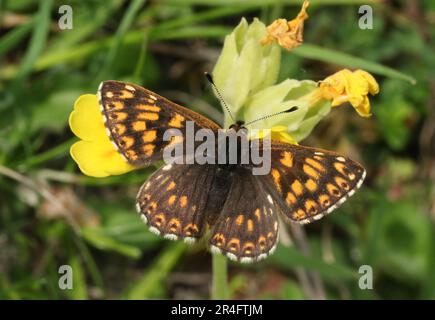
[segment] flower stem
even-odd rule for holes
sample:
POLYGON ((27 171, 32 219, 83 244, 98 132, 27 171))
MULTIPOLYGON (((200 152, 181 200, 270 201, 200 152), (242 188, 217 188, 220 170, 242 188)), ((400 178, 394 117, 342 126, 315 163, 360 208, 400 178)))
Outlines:
POLYGON ((215 300, 222 299, 228 299, 228 294, 227 271, 227 258, 220 254, 212 254, 212 293, 211 297, 215 300))

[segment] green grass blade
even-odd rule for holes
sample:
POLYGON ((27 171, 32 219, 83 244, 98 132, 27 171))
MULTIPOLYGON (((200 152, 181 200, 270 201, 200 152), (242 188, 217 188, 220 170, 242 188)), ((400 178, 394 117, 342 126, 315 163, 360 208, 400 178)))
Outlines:
POLYGON ((351 280, 355 279, 357 275, 356 271, 352 270, 347 266, 341 265, 337 263, 330 264, 325 262, 321 259, 316 257, 302 255, 304 254, 292 247, 284 247, 279 245, 275 254, 270 257, 268 261, 284 269, 293 269, 297 267, 302 267, 308 270, 314 270, 316 271, 325 278, 332 279, 351 280))
MULTIPOLYGON (((301 0, 164 0, 166 4, 183 6, 190 5, 219 6, 229 6, 246 5, 258 7, 271 6, 279 4, 282 5, 302 5, 303 1, 301 0)), ((345 5, 368 4, 379 3, 379 0, 310 0, 310 5, 345 5)))
POLYGON ((31 72, 34 64, 45 46, 46 41, 48 36, 50 20, 50 14, 53 1, 52 0, 40 1, 40 5, 37 19, 35 21, 35 27, 28 49, 16 74, 15 83, 19 83, 27 74, 31 72))
POLYGON ((135 0, 131 2, 124 15, 118 28, 112 45, 109 50, 105 63, 99 75, 98 79, 104 79, 109 72, 112 65, 123 42, 126 33, 133 23, 136 16, 140 9, 144 4, 146 0, 135 0))
POLYGON ((0 56, 6 53, 11 50, 30 32, 34 26, 34 19, 26 24, 24 24, 10 31, 0 39, 0 56))
POLYGON ((351 68, 360 68, 373 73, 396 79, 404 80, 409 82, 412 84, 416 84, 416 79, 413 77, 391 68, 378 63, 337 51, 320 47, 315 45, 303 43, 303 45, 293 50, 292 53, 300 56, 306 58, 317 60, 328 63, 335 64, 351 68))
POLYGON ((169 243, 162 253, 155 259, 155 261, 149 269, 145 271, 142 277, 136 281, 136 282, 129 290, 126 295, 128 299, 143 299, 152 298, 153 294, 164 279, 173 268, 186 249, 186 245, 181 242, 176 242, 174 243, 169 243))

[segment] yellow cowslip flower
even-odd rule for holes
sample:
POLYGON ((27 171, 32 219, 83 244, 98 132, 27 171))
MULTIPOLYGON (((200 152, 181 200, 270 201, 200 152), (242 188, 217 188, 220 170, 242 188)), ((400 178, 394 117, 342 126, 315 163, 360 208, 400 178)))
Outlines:
POLYGON ((250 138, 253 139, 262 139, 266 136, 270 135, 271 140, 277 140, 293 144, 298 144, 296 140, 288 133, 288 128, 282 125, 273 126, 270 130, 264 129, 254 133, 250 134, 250 138))
POLYGON ((332 108, 348 102, 353 106, 360 116, 365 117, 371 116, 370 109, 370 103, 368 98, 368 94, 374 95, 379 92, 379 86, 373 76, 367 72, 362 70, 357 70, 353 72, 347 69, 343 69, 320 82, 320 94, 323 99, 332 100, 331 104, 332 108))
POLYGON ((106 177, 112 175, 117 175, 125 173, 136 168, 125 161, 113 145, 107 135, 99 105, 97 96, 92 94, 86 94, 81 96, 75 101, 74 108, 69 117, 69 124, 72 131, 81 140, 73 144, 70 149, 71 156, 84 174, 94 177, 106 177))
POLYGON ((288 22, 286 19, 277 19, 271 24, 267 27, 267 35, 261 40, 261 44, 264 45, 270 44, 276 40, 280 46, 288 50, 291 50, 299 46, 303 43, 303 36, 304 20, 308 19, 308 14, 306 13, 306 9, 309 5, 309 1, 304 1, 301 9, 296 18, 288 22))

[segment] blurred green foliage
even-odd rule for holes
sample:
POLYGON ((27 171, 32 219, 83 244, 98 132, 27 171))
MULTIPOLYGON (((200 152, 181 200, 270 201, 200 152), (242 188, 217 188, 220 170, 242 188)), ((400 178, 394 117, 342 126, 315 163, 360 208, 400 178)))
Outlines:
MULTIPOLYGON (((68 117, 75 99, 81 94, 95 92, 99 81, 109 79, 128 80, 145 86, 218 121, 223 120, 217 103, 204 81, 202 72, 212 70, 225 36, 242 18, 258 17, 267 24, 279 17, 292 18, 299 8, 300 1, 280 0, 255 1, 205 0, 122 1, 118 0, 65 1, 7 0, 0 3, 0 299, 175 298, 209 298, 211 260, 202 243, 191 247, 161 239, 148 232, 134 211, 135 193, 154 167, 115 177, 96 179, 82 176, 67 152, 74 139, 68 127, 68 117), (72 265, 74 272, 74 290, 60 290, 58 267, 65 264, 72 265), (63 4, 72 5, 74 17, 73 30, 60 30, 58 7, 63 4)), ((316 298, 347 299, 435 298, 434 155, 434 44, 435 4, 431 1, 391 1, 383 4, 376 1, 312 1, 305 29, 305 44, 290 54, 283 51, 280 80, 287 78, 320 80, 343 67, 362 68, 373 73, 380 83, 381 92, 372 102, 374 116, 368 120, 359 118, 351 108, 341 107, 330 113, 303 144, 340 151, 360 160, 369 171, 362 190, 334 214, 305 228, 299 241, 283 242, 274 255, 263 262, 249 266, 230 264, 229 285, 231 298, 298 299, 316 298), (358 29, 358 6, 372 4, 374 14, 373 29, 358 29), (358 286, 360 265, 371 265, 374 274, 373 290, 361 290, 358 286)), ((291 228, 289 234, 291 238, 302 230, 291 228)))

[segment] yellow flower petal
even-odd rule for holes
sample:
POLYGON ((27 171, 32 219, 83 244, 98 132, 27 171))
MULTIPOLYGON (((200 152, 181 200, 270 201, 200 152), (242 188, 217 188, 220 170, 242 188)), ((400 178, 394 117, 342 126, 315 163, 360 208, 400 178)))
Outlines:
POLYGON ((379 86, 373 76, 367 72, 362 70, 357 70, 353 72, 347 69, 344 69, 328 77, 321 82, 319 90, 323 99, 331 100, 331 106, 335 107, 347 102, 348 102, 353 106, 360 116, 366 117, 371 116, 370 109, 370 103, 368 97, 369 93, 373 95, 379 93, 379 86))
POLYGON ((69 124, 71 129, 76 136, 83 140, 88 141, 92 141, 96 139, 100 138, 106 135, 104 124, 102 119, 102 115, 100 110, 97 96, 92 94, 86 94, 81 96, 76 100, 74 105, 74 109, 70 115, 69 120, 69 124))
POLYGON ((73 144, 70 149, 71 156, 85 175, 96 177, 106 177, 112 175, 117 175, 125 173, 135 169, 135 167, 126 162, 119 152, 114 147, 106 133, 101 112, 99 108, 98 100, 96 95, 88 94, 79 97, 74 104, 74 109, 70 115, 69 121, 70 127, 74 134, 82 140, 73 144))
POLYGON ((296 140, 293 139, 289 133, 288 135, 288 129, 287 127, 282 125, 278 125, 269 130, 268 129, 264 129, 257 132, 251 134, 251 139, 262 139, 265 137, 270 135, 271 140, 277 140, 293 144, 297 144, 296 140))
POLYGON ((261 41, 261 45, 266 45, 271 43, 277 41, 280 46, 288 50, 291 50, 299 46, 303 43, 303 35, 304 21, 308 18, 308 14, 306 13, 306 9, 310 3, 308 1, 304 1, 303 5, 300 11, 295 19, 288 21, 285 19, 277 19, 271 24, 267 27, 267 34, 261 41))

